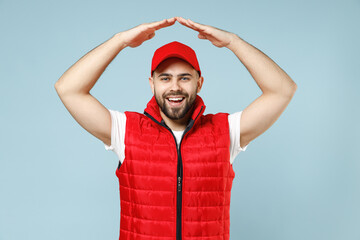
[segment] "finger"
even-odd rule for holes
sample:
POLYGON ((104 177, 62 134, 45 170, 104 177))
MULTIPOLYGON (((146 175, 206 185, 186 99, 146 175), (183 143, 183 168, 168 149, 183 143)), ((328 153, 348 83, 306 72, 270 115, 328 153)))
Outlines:
POLYGON ((176 18, 177 17, 173 17, 168 19, 167 20, 172 22, 172 20, 175 24, 176 18))
POLYGON ((146 24, 145 23, 145 28, 148 30, 156 30, 157 27, 163 25, 165 23, 165 19, 160 21, 159 21, 146 24))
POLYGON ((183 17, 178 17, 177 20, 182 24, 186 26, 191 27, 191 26, 186 19, 182 18, 183 17))
POLYGON ((176 20, 174 16, 173 18, 165 19, 156 22, 150 23, 148 27, 154 29, 154 30, 158 30, 158 29, 172 25, 176 22, 176 20))
POLYGON ((148 39, 150 39, 154 37, 155 36, 155 32, 151 34, 148 36, 148 39))
POLYGON ((197 30, 199 29, 195 28, 189 24, 185 22, 186 23, 180 23, 183 25, 196 31, 199 31, 197 30))
POLYGON ((206 29, 206 27, 202 24, 197 23, 192 21, 193 20, 188 19, 189 24, 194 27, 200 30, 201 31, 205 31, 206 29))
POLYGON ((151 23, 148 25, 148 28, 156 29, 157 28, 160 26, 164 26, 162 25, 166 24, 166 19, 163 19, 163 20, 151 23))
POLYGON ((203 32, 207 29, 202 26, 199 25, 201 24, 194 24, 194 22, 189 19, 185 20, 184 18, 183 22, 189 27, 195 30, 201 32, 203 32))
POLYGON ((166 20, 167 25, 171 25, 175 23, 176 22, 176 18, 174 17, 167 19, 166 20))
POLYGON ((177 19, 179 22, 181 24, 192 29, 196 31, 197 31, 199 30, 191 25, 190 24, 188 21, 181 17, 177 18, 177 19))
POLYGON ((206 36, 202 34, 198 34, 198 38, 201 39, 207 39, 207 37, 206 36))
POLYGON ((169 23, 170 22, 166 22, 162 23, 158 25, 157 25, 149 28, 155 30, 159 30, 159 29, 173 25, 175 22, 169 23))

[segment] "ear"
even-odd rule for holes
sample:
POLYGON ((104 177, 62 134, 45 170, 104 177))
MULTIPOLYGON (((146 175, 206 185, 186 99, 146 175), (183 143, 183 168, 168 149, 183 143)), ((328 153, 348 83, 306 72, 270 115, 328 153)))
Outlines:
POLYGON ((197 82, 197 93, 199 93, 202 87, 204 80, 204 79, 202 75, 201 78, 200 76, 197 82))
POLYGON ((154 81, 152 77, 149 77, 149 83, 153 94, 154 96, 154 81))

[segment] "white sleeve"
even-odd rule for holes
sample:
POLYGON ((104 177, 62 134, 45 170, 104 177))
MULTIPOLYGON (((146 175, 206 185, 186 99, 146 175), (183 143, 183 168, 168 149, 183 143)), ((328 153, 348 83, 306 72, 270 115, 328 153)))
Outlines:
POLYGON ((230 163, 232 164, 235 158, 241 151, 245 151, 246 150, 248 145, 247 145, 242 148, 241 149, 240 142, 240 123, 242 111, 231 114, 229 114, 228 119, 229 123, 230 139, 230 163))
POLYGON ((122 163, 125 157, 125 145, 124 141, 125 133, 126 117, 125 113, 109 109, 108 109, 111 115, 111 146, 108 145, 104 143, 104 146, 106 150, 110 150, 114 152, 117 156, 121 163, 122 163))

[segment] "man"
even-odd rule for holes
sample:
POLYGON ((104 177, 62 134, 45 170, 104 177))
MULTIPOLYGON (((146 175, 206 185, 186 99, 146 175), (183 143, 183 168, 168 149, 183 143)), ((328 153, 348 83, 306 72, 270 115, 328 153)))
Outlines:
POLYGON ((233 159, 240 151, 244 151, 249 143, 269 128, 280 116, 292 98, 297 87, 290 77, 275 63, 263 53, 234 34, 226 31, 179 17, 174 17, 157 22, 142 24, 129 30, 115 34, 112 38, 89 52, 64 73, 55 85, 56 90, 65 106, 80 125, 104 143, 106 149, 116 151, 120 161, 116 173, 119 179, 121 204, 120 239, 174 239, 179 240, 184 238, 211 239, 229 239, 230 215, 230 200, 232 181, 235 175, 232 166, 233 159), (176 21, 198 32, 198 38, 209 40, 213 45, 230 49, 246 67, 262 91, 262 95, 242 111, 234 114, 221 113, 204 115, 205 105, 199 94, 204 81, 195 52, 188 46, 175 41, 165 45, 156 50, 153 56, 149 81, 151 89, 154 95, 148 103, 144 113, 128 112, 122 113, 107 109, 90 94, 91 89, 108 65, 123 48, 139 46, 145 41, 154 37, 156 30, 173 25, 176 21))

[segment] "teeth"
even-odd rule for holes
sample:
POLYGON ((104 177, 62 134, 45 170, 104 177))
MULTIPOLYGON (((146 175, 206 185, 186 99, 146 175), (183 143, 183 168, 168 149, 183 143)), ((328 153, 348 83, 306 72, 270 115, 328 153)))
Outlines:
POLYGON ((170 101, 179 101, 183 99, 184 98, 169 98, 170 101))

